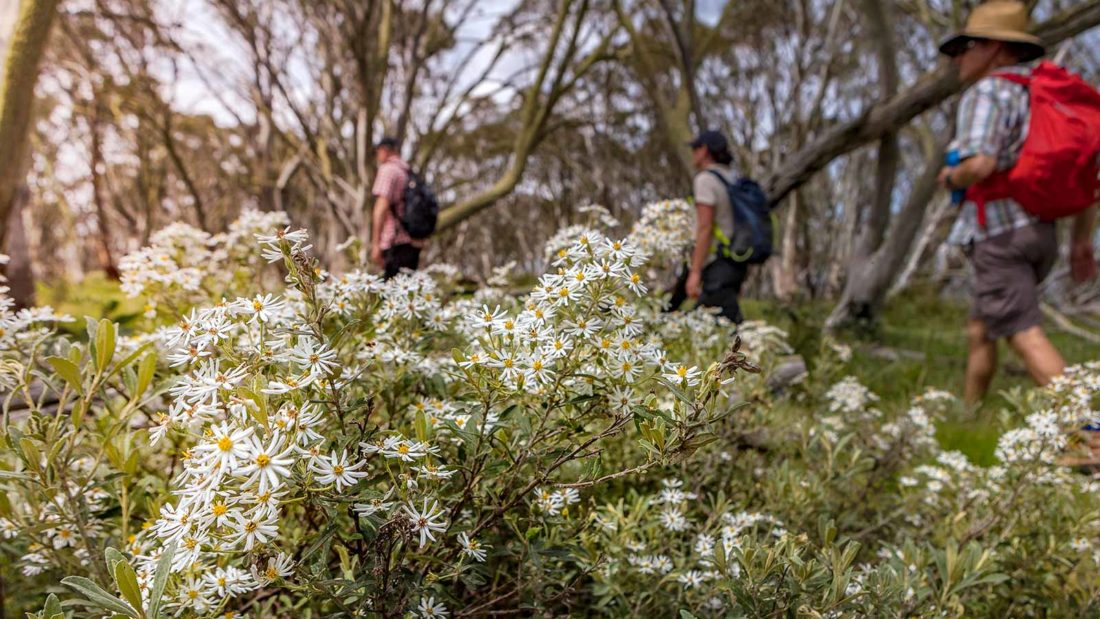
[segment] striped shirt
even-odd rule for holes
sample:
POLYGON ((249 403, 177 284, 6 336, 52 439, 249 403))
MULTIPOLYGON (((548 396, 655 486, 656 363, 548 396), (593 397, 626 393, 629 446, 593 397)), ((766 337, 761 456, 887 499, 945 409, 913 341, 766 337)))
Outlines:
POLYGON ((385 197, 389 202, 391 207, 388 211, 380 233, 379 245, 381 249, 385 250, 397 245, 408 244, 422 248, 425 240, 415 240, 411 238, 401 225, 394 213, 403 214, 404 208, 404 192, 408 182, 409 165, 398 157, 393 157, 379 167, 372 189, 372 195, 377 199, 385 197))
MULTIPOLYGON (((957 135, 950 148, 956 149, 961 160, 981 154, 996 157, 996 171, 1000 172, 1011 168, 1015 164, 1026 137, 1030 114, 1029 95, 1026 87, 1003 79, 987 76, 979 81, 961 97, 957 117, 957 135)), ((978 222, 976 204, 969 200, 964 201, 957 219, 948 238, 949 243, 963 245, 974 243, 1039 221, 1013 199, 990 200, 985 204, 986 224, 983 228, 978 222)), ((1027 64, 1001 68, 998 72, 1028 75, 1031 69, 1027 64)))

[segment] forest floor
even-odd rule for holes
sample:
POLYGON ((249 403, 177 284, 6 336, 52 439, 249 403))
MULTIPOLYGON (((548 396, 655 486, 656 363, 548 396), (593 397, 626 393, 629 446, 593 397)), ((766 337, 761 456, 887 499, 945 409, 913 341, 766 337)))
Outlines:
MULTIPOLYGON (((839 334, 840 340, 852 347, 851 373, 880 397, 883 407, 903 407, 914 397, 933 387, 962 396, 967 347, 964 330, 968 309, 965 302, 944 300, 931 289, 919 286, 891 300, 877 324, 861 329, 850 329, 839 334)), ((1006 429, 1019 425, 1023 420, 1013 418, 1009 399, 1013 390, 1031 388, 1033 384, 1023 366, 1003 341, 999 346, 999 368, 986 401, 974 411, 938 424, 937 435, 944 448, 961 451, 977 464, 988 466, 995 463, 994 452, 998 438, 1006 429)), ((747 320, 762 319, 789 332, 796 351, 810 361, 819 349, 821 326, 832 307, 826 302, 801 304, 791 307, 749 300, 743 304, 747 320)), ((1096 345, 1056 328, 1048 322, 1044 323, 1053 342, 1071 365, 1100 358, 1096 345)))
MULTIPOLYGON (((858 329, 849 329, 839 334, 840 340, 852 347, 851 372, 880 397, 882 407, 904 407, 913 397, 933 387, 961 396, 966 349, 964 330, 967 309, 964 303, 941 299, 932 288, 918 286, 892 300, 876 324, 858 329)), ((1000 345, 1000 367, 986 402, 975 411, 939 423, 936 433, 944 448, 962 451, 975 463, 986 466, 993 464, 997 439, 1007 427, 1018 425, 1022 420, 1011 418, 1009 400, 1011 390, 1031 387, 1031 380, 1004 342, 1000 345)), ((124 327, 144 311, 140 302, 125 297, 116 283, 94 274, 78 285, 39 285, 38 302, 74 316, 110 317, 124 327)), ((832 306, 826 301, 806 302, 789 305, 748 299, 742 302, 747 320, 764 320, 787 331, 795 351, 807 360, 810 370, 820 349, 822 326, 832 306)), ((1047 325, 1054 343, 1071 364, 1100 358, 1093 344, 1047 325)), ((68 325, 76 334, 84 330, 83 320, 68 325)))

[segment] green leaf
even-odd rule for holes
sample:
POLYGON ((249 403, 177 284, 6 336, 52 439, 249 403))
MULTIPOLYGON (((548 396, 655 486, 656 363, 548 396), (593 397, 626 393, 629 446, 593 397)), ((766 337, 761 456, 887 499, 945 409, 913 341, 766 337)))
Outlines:
MULTIPOLYGON (((135 570, 124 559, 115 564, 114 569, 114 575, 117 586, 125 599, 134 609, 142 609, 142 601, 141 594, 135 570)), ((144 614, 139 611, 139 616, 144 614)))
POLYGON ((40 467, 41 459, 41 453, 35 441, 29 438, 21 438, 20 443, 21 449, 28 466, 37 471, 40 467))
POLYGON ((428 422, 425 414, 423 410, 419 410, 416 414, 414 422, 415 433, 417 437, 417 440, 423 443, 428 441, 428 422))
POLYGON ((161 602, 168 578, 171 572, 171 565, 176 547, 176 543, 174 542, 162 550, 162 555, 158 561, 155 569, 153 581, 149 594, 148 616, 152 619, 158 619, 161 602))
POLYGON ((666 388, 678 399, 688 405, 694 405, 694 399, 691 398, 677 386, 672 383, 668 380, 662 377, 656 377, 655 380, 666 388))
MULTIPOLYGON (((136 349, 119 362, 111 373, 110 376, 112 377, 126 368, 141 356, 143 352, 144 352, 153 345, 151 341, 136 349)), ((117 334, 117 325, 116 327, 116 336, 117 334)))
POLYGON ((680 615, 681 619, 698 619, 692 613, 685 609, 680 609, 680 615))
POLYGON ((69 360, 61 357, 51 356, 46 359, 47 363, 52 367, 56 374, 64 380, 75 390, 79 393, 83 393, 80 371, 76 364, 69 360))
POLYGON ((99 370, 104 370, 114 357, 116 346, 116 325, 108 319, 105 318, 100 321, 96 330, 95 345, 95 353, 96 365, 99 370))
POLYGON ((0 470, 0 479, 11 479, 23 481, 32 481, 34 478, 28 474, 17 472, 10 471, 0 470))
POLYGON ((98 323, 96 319, 90 316, 85 315, 86 330, 88 337, 88 342, 93 344, 96 340, 96 336, 98 327, 98 323))
POLYGON ((137 375, 137 384, 135 389, 134 396, 136 398, 143 394, 150 384, 155 374, 158 356, 156 352, 151 352, 144 357, 140 364, 137 375))
POLYGON ((120 599, 108 593, 88 578, 75 576, 65 577, 61 582, 84 596, 90 602, 98 607, 130 617, 137 618, 137 613, 120 599))
POLYGON ((63 616, 63 612, 59 600, 55 594, 51 593, 47 598, 46 602, 43 608, 41 616, 48 619, 60 614, 63 616))
POLYGON ((107 547, 104 552, 105 560, 109 571, 113 576, 116 564, 121 561, 122 562, 126 561, 124 555, 116 549, 112 547, 107 547))

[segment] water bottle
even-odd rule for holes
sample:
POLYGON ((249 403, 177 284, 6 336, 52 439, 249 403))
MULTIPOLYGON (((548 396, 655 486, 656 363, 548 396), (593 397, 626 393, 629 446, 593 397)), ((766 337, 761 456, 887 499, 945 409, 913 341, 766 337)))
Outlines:
MULTIPOLYGON (((946 153, 946 165, 949 167, 956 167, 962 163, 957 149, 952 149, 946 153)), ((954 189, 951 193, 951 199, 952 203, 957 205, 962 203, 965 198, 966 189, 954 189)))

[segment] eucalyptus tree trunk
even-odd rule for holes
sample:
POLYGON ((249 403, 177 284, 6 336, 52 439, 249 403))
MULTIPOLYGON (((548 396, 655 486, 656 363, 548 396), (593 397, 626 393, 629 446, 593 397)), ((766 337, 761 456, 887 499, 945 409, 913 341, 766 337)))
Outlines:
MULTIPOLYGON (((854 249, 850 257, 845 289, 830 322, 839 322, 849 317, 870 315, 874 305, 875 291, 861 289, 877 264, 872 258, 882 243, 890 218, 893 194, 900 158, 897 129, 886 132, 880 139, 876 156, 876 182, 872 200, 861 218, 862 223, 854 249)), ((897 94, 899 79, 897 63, 897 50, 891 4, 877 0, 862 0, 861 5, 866 16, 868 29, 874 38, 881 99, 888 100, 897 94)))
MULTIPOLYGON (((27 202, 19 195, 25 191, 24 183, 29 159, 29 135, 33 122, 34 85, 56 11, 57 0, 23 0, 3 57, 3 71, 0 77, 0 248, 5 248, 9 237, 13 242, 10 248, 15 255, 8 269, 12 296, 20 306, 33 305, 34 287, 28 252, 26 234, 19 206, 27 202)), ((12 6, 0 6, 0 15, 10 14, 12 6)))
POLYGON ((938 189, 937 175, 942 165, 946 143, 942 136, 940 141, 929 149, 920 177, 916 179, 906 202, 894 218, 885 239, 875 251, 864 259, 859 268, 851 271, 841 298, 826 323, 829 328, 838 326, 853 316, 856 310, 866 310, 872 318, 885 299, 892 284, 905 265, 905 259, 920 229, 920 225, 928 206, 933 200, 938 189), (852 277, 858 271, 859 276, 852 277))
MULTIPOLYGON (((0 84, 0 223, 8 221, 27 169, 29 138, 33 115, 34 89, 38 74, 40 62, 47 44, 50 29, 56 13, 57 0, 23 0, 6 55, 3 80, 0 84)), ((9 227, 5 224, 0 230, 0 247, 2 247, 9 227)))

